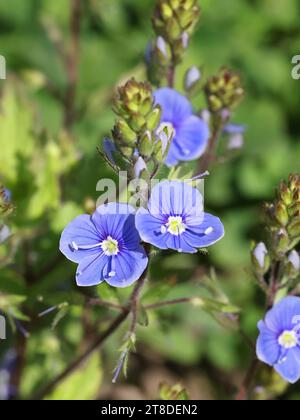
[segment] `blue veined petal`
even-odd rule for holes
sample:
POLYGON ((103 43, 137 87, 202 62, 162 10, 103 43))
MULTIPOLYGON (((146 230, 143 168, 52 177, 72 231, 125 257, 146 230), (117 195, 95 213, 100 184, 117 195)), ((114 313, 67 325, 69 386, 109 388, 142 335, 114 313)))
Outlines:
POLYGON ((183 234, 187 243, 192 246, 196 248, 204 248, 213 244, 222 239, 225 233, 223 225, 219 218, 216 217, 207 213, 204 213, 204 219, 202 220, 200 225, 194 222, 197 221, 197 217, 194 221, 193 219, 189 220, 187 224, 188 228, 183 234))
POLYGON ((171 123, 176 128, 183 121, 193 113, 192 105, 187 98, 175 90, 170 88, 162 88, 155 91, 154 95, 156 104, 160 105, 162 110, 162 115, 161 122, 167 122, 171 123))
POLYGON ((196 253, 199 251, 194 247, 187 243, 184 234, 178 235, 178 236, 170 234, 171 233, 166 233, 165 236, 167 247, 170 249, 172 249, 181 253, 196 253))
POLYGON ((148 262, 148 258, 144 249, 141 245, 140 248, 135 251, 125 251, 121 252, 113 258, 115 260, 113 267, 109 262, 107 272, 105 276, 105 281, 112 286, 117 287, 127 287, 131 285, 139 279, 145 270, 147 266, 148 262))
POLYGON ((77 285, 82 287, 93 286, 100 284, 104 281, 103 271, 110 257, 107 256, 102 253, 98 253, 98 255, 90 255, 82 260, 79 264, 76 274, 76 279, 77 285))
POLYGON ((300 347, 296 347, 289 350, 288 351, 286 357, 274 366, 275 370, 287 381, 292 384, 296 383, 300 378, 300 347))
POLYGON ((161 249, 167 249, 168 247, 166 243, 168 237, 167 237, 166 233, 162 233, 161 227, 165 224, 165 220, 163 216, 159 215, 153 215, 147 210, 141 207, 137 212, 135 220, 136 227, 139 233, 141 238, 144 242, 149 243, 161 249))
POLYGON ((269 330, 265 323, 262 320, 258 325, 259 331, 260 329, 260 334, 257 341, 256 350, 257 356, 259 360, 273 367, 278 360, 280 356, 280 347, 278 343, 278 337, 273 331, 269 330))
POLYGON ((93 256, 98 254, 102 250, 98 247, 96 247, 103 239, 101 230, 97 229, 92 221, 91 217, 88 215, 80 215, 67 225, 63 232, 61 236, 59 249, 70 260, 74 262, 78 263, 82 260, 88 256, 92 255, 93 256), (89 249, 80 249, 80 245, 85 247, 89 247, 89 249))
MULTIPOLYGON (((180 124, 177 129, 175 137, 171 145, 170 149, 171 157, 174 148, 174 155, 181 161, 188 161, 196 159, 203 155, 207 147, 209 139, 210 134, 208 125, 201 119, 197 116, 191 115, 180 124)), ((167 157, 166 164, 169 164, 167 157)))
POLYGON ((300 319, 300 298, 298 297, 289 296, 284 298, 271 309, 267 314, 265 318, 265 322, 269 329, 277 333, 281 333, 285 330, 292 330, 295 326, 297 322, 293 322, 296 318, 300 319))
POLYGON ((171 216, 182 215, 180 216, 196 215, 201 216, 203 212, 203 198, 199 191, 188 184, 180 181, 167 181, 169 180, 158 183, 152 190, 148 206, 149 212, 156 216, 171 216))
POLYGON ((133 215, 135 211, 133 207, 125 203, 117 203, 114 202, 99 206, 93 215, 92 219, 97 229, 102 230, 107 237, 109 235, 118 240, 122 238, 122 232, 125 224, 128 220, 128 219, 131 214, 131 220, 133 220, 132 214, 133 215))

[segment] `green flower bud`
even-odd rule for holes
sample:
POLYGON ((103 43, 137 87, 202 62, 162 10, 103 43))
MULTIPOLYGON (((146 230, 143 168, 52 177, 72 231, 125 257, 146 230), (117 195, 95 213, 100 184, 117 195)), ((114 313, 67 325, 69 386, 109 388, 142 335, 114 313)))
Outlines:
POLYGON ((114 110, 116 114, 124 120, 133 131, 138 132, 143 129, 148 114, 152 111, 154 100, 150 84, 136 81, 135 79, 130 79, 125 85, 118 88, 118 93, 114 101, 114 110))
POLYGON ((207 100, 208 106, 211 112, 219 112, 225 109, 231 110, 237 107, 243 98, 244 96, 244 91, 241 85, 240 77, 238 74, 226 69, 221 69, 218 75, 213 77, 209 79, 205 87, 205 92, 207 100))
POLYGON ((134 149, 129 147, 123 146, 122 145, 119 149, 123 156, 127 158, 127 159, 131 159, 133 157, 134 153, 134 149))
POLYGON ((157 128, 161 120, 161 110, 160 106, 156 106, 147 117, 147 126, 148 130, 153 131, 157 128))
POLYGON ((277 242, 275 245, 276 251, 278 255, 283 255, 290 250, 290 242, 289 237, 286 232, 282 231, 283 232, 279 232, 277 238, 277 242))
POLYGON ((167 156, 172 141, 174 137, 175 132, 173 126, 170 124, 166 123, 162 123, 159 127, 156 132, 157 136, 157 140, 154 146, 154 153, 153 153, 155 161, 158 163, 160 163, 164 162, 167 156))
POLYGON ((152 20, 154 29, 157 35, 163 36, 168 43, 172 45, 181 38, 182 34, 186 31, 190 36, 199 20, 200 10, 197 0, 158 0, 157 3, 152 20))
POLYGON ((282 202, 277 202, 275 205, 275 212, 274 214, 275 218, 279 224, 279 225, 284 227, 288 224, 289 218, 288 212, 285 206, 282 202))
POLYGON ((150 158, 152 154, 153 150, 154 142, 150 131, 146 131, 142 137, 140 141, 139 147, 139 151, 140 155, 146 158, 150 158))
POLYGON ((116 142, 118 143, 118 142, 124 145, 130 145, 134 146, 135 145, 137 140, 137 136, 136 134, 129 126, 124 120, 118 120, 115 125, 114 129, 113 130, 113 136, 116 142))

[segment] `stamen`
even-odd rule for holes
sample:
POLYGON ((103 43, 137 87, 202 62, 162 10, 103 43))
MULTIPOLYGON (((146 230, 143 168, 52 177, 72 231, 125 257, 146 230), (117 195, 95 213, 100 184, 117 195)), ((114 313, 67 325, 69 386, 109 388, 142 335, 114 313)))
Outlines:
POLYGON ((283 347, 285 349, 290 349, 295 347, 299 344, 297 334, 297 332, 293 330, 290 331, 286 330, 280 336, 278 340, 279 345, 283 347))
MULTIPOLYGON (((110 236, 108 236, 106 240, 105 240, 100 244, 103 251, 105 255, 109 256, 113 256, 118 254, 119 252, 118 241, 114 239, 110 236)), ((113 271, 114 270, 110 271, 113 272, 113 271)))
POLYGON ((178 236, 182 234, 186 230, 186 226, 181 216, 171 216, 168 218, 168 222, 166 223, 167 229, 167 231, 173 235, 178 236))
POLYGON ((72 248, 76 251, 81 250, 88 250, 96 248, 101 246, 102 244, 103 243, 98 243, 91 245, 79 245, 74 240, 71 244, 72 248))

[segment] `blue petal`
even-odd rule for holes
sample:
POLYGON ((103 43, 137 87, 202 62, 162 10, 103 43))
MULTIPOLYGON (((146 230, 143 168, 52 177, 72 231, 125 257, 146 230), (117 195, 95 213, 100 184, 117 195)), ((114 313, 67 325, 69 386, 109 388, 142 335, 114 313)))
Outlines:
POLYGON ((188 244, 196 248, 204 248, 213 244, 222 239, 225 233, 224 231, 224 227, 220 219, 214 216, 204 212, 204 220, 193 218, 187 219, 187 224, 188 228, 183 234, 185 239, 188 244))
POLYGON ((89 215, 80 215, 66 226, 61 236, 59 249, 70 260, 78 263, 82 260, 88 256, 93 255, 93 256, 99 254, 99 248, 95 248, 87 250, 76 250, 71 246, 74 241, 77 245, 81 245, 85 246, 90 245, 94 245, 102 241, 101 231, 97 229, 94 224, 89 215))
MULTIPOLYGON (((123 203, 116 203, 114 202, 98 207, 94 214, 93 213, 92 219, 97 229, 104 232, 104 236, 111 236, 115 239, 118 240, 122 239, 123 235, 122 234, 124 226, 129 217, 133 221, 133 215, 135 211, 133 207, 127 204, 123 203)), ((134 226, 134 221, 131 225, 134 226)))
POLYGON ((151 214, 157 216, 190 216, 188 215, 201 216, 203 213, 203 198, 199 191, 186 183, 178 181, 163 181, 158 184, 152 189, 151 196, 149 201, 148 208, 151 214))
POLYGON ((157 90, 154 94, 156 104, 160 105, 162 109, 162 122, 171 122, 176 129, 180 123, 190 116, 193 112, 192 106, 188 99, 175 90, 170 88, 162 88, 157 90))
POLYGON ((297 322, 295 322, 297 318, 300 319, 300 297, 294 297, 290 296, 284 298, 271 309, 267 314, 265 318, 265 322, 269 329, 270 329, 278 334, 286 330, 292 330, 295 326, 297 322))
POLYGON ((203 120, 196 116, 191 115, 182 122, 177 128, 175 137, 172 143, 165 163, 169 166, 173 166, 179 161, 188 161, 196 159, 203 155, 207 147, 210 133, 208 126, 203 120))
POLYGON ((114 158, 113 153, 116 152, 116 147, 114 143, 111 139, 107 138, 104 138, 103 143, 103 148, 106 155, 106 156, 113 165, 116 165, 115 159, 114 158))
POLYGON ((105 277, 105 281, 112 286, 117 287, 127 287, 131 285, 141 277, 147 266, 148 262, 148 258, 144 249, 141 245, 138 250, 134 251, 121 251, 118 255, 114 257, 114 265, 112 268, 109 264, 108 272, 115 274, 106 276, 105 277))
POLYGON ((300 350, 299 346, 289 350, 286 357, 282 362, 278 363, 274 366, 275 370, 287 381, 292 384, 296 383, 300 378, 300 350))
POLYGON ((196 253, 198 250, 190 245, 186 240, 184 234, 176 236, 166 232, 165 237, 166 243, 168 248, 171 249, 175 250, 179 252, 188 253, 196 253))
POLYGON ((278 339, 276 334, 273 331, 269 330, 262 320, 258 325, 259 331, 260 329, 260 334, 257 341, 256 350, 257 356, 259 360, 273 367, 278 360, 280 355, 280 347, 278 343, 278 339))
POLYGON ((153 215, 147 210, 141 207, 137 212, 135 220, 136 227, 141 237, 144 242, 149 243, 161 249, 167 249, 168 247, 166 243, 167 241, 167 236, 161 232, 161 227, 165 224, 165 220, 163 216, 157 215, 153 215))
POLYGON ((176 128, 183 121, 193 113, 193 108, 189 100, 174 89, 168 88, 163 88, 157 90, 154 94, 156 104, 160 105, 162 110, 162 116, 161 120, 164 122, 170 122, 176 128))
POLYGON ((80 263, 77 269, 76 276, 76 281, 78 286, 84 286, 82 287, 90 286, 94 286, 99 284, 104 281, 103 271, 108 263, 109 257, 103 254, 98 252, 98 255, 91 255, 83 259, 80 263))

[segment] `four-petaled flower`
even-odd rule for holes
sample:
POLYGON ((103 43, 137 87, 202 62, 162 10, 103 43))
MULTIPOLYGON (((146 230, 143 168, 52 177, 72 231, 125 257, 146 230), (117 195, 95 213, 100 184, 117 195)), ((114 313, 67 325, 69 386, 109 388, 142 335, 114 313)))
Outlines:
POLYGON ((161 122, 171 123, 175 131, 175 135, 165 162, 169 166, 174 166, 180 161, 188 161, 196 159, 203 155, 208 143, 209 137, 209 129, 207 124, 199 117, 193 115, 193 109, 191 104, 187 98, 179 93, 175 90, 170 88, 160 88, 154 94, 156 103, 160 105, 162 109, 162 115, 161 122))
POLYGON ((141 208, 137 211, 136 218, 136 226, 143 241, 151 244, 161 249, 171 249, 187 253, 196 253, 198 248, 204 248, 213 244, 219 240, 224 236, 224 228, 220 220, 216 217, 203 212, 203 198, 199 191, 186 183, 179 181, 163 181, 153 188, 147 209, 141 208))
POLYGON ((258 325, 260 333, 257 343, 257 357, 263 362, 274 367, 277 372, 287 381, 291 383, 297 382, 300 378, 300 298, 290 296, 283 299, 278 303, 267 313, 264 321, 260 321, 258 325))
POLYGON ((100 206, 92 216, 86 215, 80 215, 67 226, 62 234, 60 242, 60 250, 67 258, 76 263, 79 263, 76 276, 78 286, 91 286, 96 285, 104 281, 112 286, 119 287, 126 287, 138 280, 145 270, 148 263, 148 259, 145 251, 140 242, 140 238, 138 232, 135 227, 134 210, 131 206, 121 203, 108 203, 110 204, 100 206))

